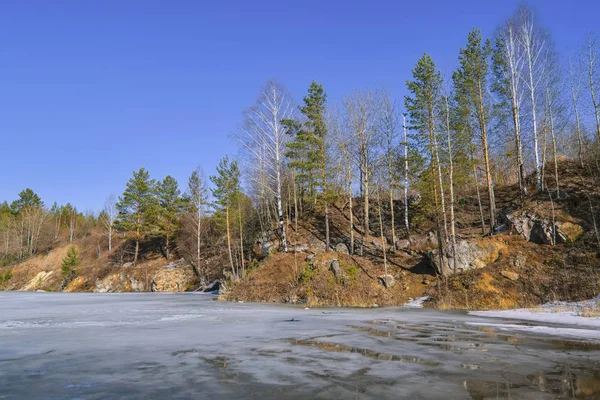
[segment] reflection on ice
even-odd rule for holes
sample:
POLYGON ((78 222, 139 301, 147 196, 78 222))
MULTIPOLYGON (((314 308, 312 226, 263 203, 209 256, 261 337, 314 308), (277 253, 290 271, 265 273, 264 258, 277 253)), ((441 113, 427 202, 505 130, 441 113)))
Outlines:
POLYGON ((585 337, 561 336, 556 329, 568 330, 573 327, 520 324, 461 313, 419 309, 374 309, 308 310, 287 306, 228 303, 214 301, 214 297, 204 295, 0 293, 0 398, 229 398, 236 399, 371 398, 484 399, 488 398, 553 399, 557 398, 600 399, 600 341, 585 337), (545 328, 555 329, 554 336, 545 335, 545 328))

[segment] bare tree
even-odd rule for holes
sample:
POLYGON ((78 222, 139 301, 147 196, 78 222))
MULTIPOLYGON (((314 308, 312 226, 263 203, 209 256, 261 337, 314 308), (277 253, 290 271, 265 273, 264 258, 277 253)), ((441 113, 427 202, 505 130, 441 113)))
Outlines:
POLYGON ((591 32, 587 35, 585 47, 585 52, 587 64, 588 79, 590 94, 594 111, 596 126, 596 131, 599 142, 600 140, 600 104, 596 92, 600 83, 600 72, 598 68, 600 61, 598 53, 600 45, 597 36, 591 32))
POLYGON ((409 171, 408 148, 408 139, 406 123, 406 114, 404 113, 402 114, 403 122, 403 137, 404 159, 404 220, 405 228, 407 232, 407 235, 410 239, 410 230, 408 212, 408 201, 409 179, 409 171))
POLYGON ((112 239, 115 228, 115 222, 118 216, 118 210, 116 206, 117 202, 116 197, 112 194, 106 199, 103 210, 100 214, 99 218, 107 232, 108 240, 108 252, 111 253, 112 249, 112 239))
POLYGON ((521 127, 521 117, 522 99, 523 93, 521 87, 521 82, 524 71, 524 56, 523 47, 519 38, 519 29, 516 20, 511 18, 501 29, 496 44, 496 48, 494 54, 494 69, 496 76, 496 81, 493 87, 502 97, 507 98, 510 108, 514 133, 518 178, 521 194, 521 202, 524 203, 524 198, 527 194, 527 187, 525 184, 525 172, 523 152, 523 141, 521 127))
POLYGON ((450 199, 450 216, 451 236, 453 267, 453 273, 456 274, 456 242, 455 215, 454 180, 453 154, 451 137, 450 120, 450 109, 447 95, 444 96, 445 104, 445 110, 447 137, 448 156, 449 164, 449 177, 450 199))
POLYGON ((193 225, 193 231, 195 238, 195 259, 192 264, 195 272, 202 282, 204 275, 201 266, 201 253, 202 245, 201 241, 202 237, 202 223, 205 216, 205 209, 208 204, 208 190, 206 184, 206 179, 203 171, 201 167, 197 167, 192 173, 188 181, 188 187, 186 195, 190 206, 190 214, 193 225))
POLYGON ((525 56, 525 69, 523 79, 528 90, 531 106, 532 128, 532 132, 534 144, 534 151, 536 167, 537 187, 539 192, 543 191, 542 170, 542 162, 540 155, 537 114, 537 105, 536 100, 538 87, 542 81, 543 77, 543 59, 542 54, 545 43, 545 38, 541 31, 538 27, 532 11, 526 7, 522 7, 519 12, 520 22, 520 38, 523 48, 525 56))
POLYGON ((373 174, 372 167, 376 157, 375 153, 379 130, 378 124, 380 123, 379 113, 379 96, 378 92, 369 90, 355 92, 352 96, 346 98, 343 103, 345 111, 345 124, 350 134, 352 144, 350 145, 352 159, 359 171, 360 177, 360 184, 361 194, 363 198, 363 239, 361 242, 361 256, 363 253, 363 248, 366 237, 370 234, 369 213, 369 202, 370 198, 369 190, 370 178, 373 174))
POLYGON ((581 166, 583 167, 583 142, 581 124, 579 109, 579 103, 581 87, 581 75, 579 69, 579 65, 574 63, 570 55, 568 59, 569 69, 569 80, 573 109, 575 117, 577 138, 578 142, 578 158, 581 166))
POLYGON ((394 204, 394 193, 397 186, 396 177, 395 159, 397 155, 397 141, 399 130, 398 108, 396 102, 390 97, 389 93, 385 92, 382 95, 382 130, 384 146, 385 161, 387 169, 390 213, 392 248, 394 252, 396 249, 395 223, 394 204))
POLYGON ((286 131, 280 121, 292 118, 292 107, 287 95, 281 86, 273 81, 269 81, 262 90, 256 105, 247 110, 245 123, 237 137, 249 154, 252 162, 264 168, 263 173, 266 179, 257 181, 261 186, 275 197, 279 228, 283 250, 287 252, 287 245, 282 202, 282 179, 285 166, 284 162, 285 144, 287 140, 286 131))

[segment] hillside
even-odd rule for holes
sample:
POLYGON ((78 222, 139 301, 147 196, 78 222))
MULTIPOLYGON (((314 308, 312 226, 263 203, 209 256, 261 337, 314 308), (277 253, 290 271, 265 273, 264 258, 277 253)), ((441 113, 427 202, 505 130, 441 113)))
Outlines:
MULTIPOLYGON (((600 292, 600 253, 590 206, 597 210, 600 191, 597 178, 573 163, 564 161, 559 170, 561 181, 560 198, 550 197, 547 193, 537 194, 534 187, 529 188, 531 195, 520 206, 518 186, 497 187, 498 208, 501 212, 500 220, 504 223, 493 237, 481 236, 475 197, 460 199, 464 206, 458 214, 458 248, 467 249, 459 262, 466 266, 466 271, 453 275, 447 270, 445 279, 436 274, 436 243, 432 231, 434 225, 425 223, 410 237, 410 246, 387 254, 388 272, 393 278, 393 286, 385 287, 383 254, 379 237, 367 237, 364 257, 346 255, 348 218, 337 206, 333 212, 332 246, 341 245, 343 252, 323 252, 324 233, 314 216, 305 219, 291 239, 304 252, 277 253, 268 257, 249 273, 247 279, 238 282, 222 297, 229 300, 303 303, 312 306, 369 306, 402 305, 411 298, 430 296, 429 306, 444 308, 479 309, 529 307, 555 300, 576 301, 595 297, 600 292), (550 243, 552 231, 556 232, 556 244, 550 243), (332 260, 337 260, 341 274, 332 265, 332 260)), ((547 171, 547 185, 553 185, 552 171, 547 171)), ((406 243, 406 238, 400 237, 399 244, 406 243)), ((390 238, 387 234, 387 245, 389 250, 390 238)), ((356 231, 354 235, 360 239, 360 232, 356 231)))
MULTIPOLYGON (((280 244, 276 235, 263 234, 253 249, 245 278, 236 279, 227 272, 227 258, 222 246, 224 237, 215 237, 202 262, 207 266, 205 284, 219 278, 226 285, 220 296, 224 300, 304 304, 311 306, 347 306, 364 307, 401 305, 413 298, 430 296, 429 306, 444 308, 479 309, 529 307, 554 300, 576 301, 595 297, 600 292, 600 254, 590 204, 596 209, 600 195, 597 177, 566 160, 560 167, 561 184, 560 197, 536 194, 533 186, 524 205, 519 204, 518 186, 497 187, 501 226, 498 233, 491 237, 481 234, 476 197, 463 197, 457 216, 458 220, 457 273, 453 274, 449 246, 445 246, 443 271, 440 271, 433 221, 419 222, 409 239, 399 228, 396 233, 398 251, 391 251, 391 232, 385 228, 387 277, 376 210, 373 206, 371 234, 363 239, 359 221, 355 220, 355 255, 349 254, 349 224, 347 204, 335 204, 330 215, 332 251, 324 252, 325 233, 319 208, 305 211, 297 226, 293 220, 287 225, 289 249, 287 253, 278 250, 280 244), (554 231, 557 244, 551 244, 554 231), (363 256, 358 255, 363 242, 363 256)), ((136 291, 191 291, 203 288, 191 265, 177 252, 167 261, 151 240, 143 245, 140 263, 131 265, 127 240, 116 238, 113 253, 97 252, 104 236, 92 234, 75 240, 81 259, 76 278, 63 287, 61 265, 70 245, 65 243, 16 265, 0 269, 0 290, 21 290, 119 292, 136 291)), ((401 215, 402 203, 396 200, 396 215, 401 215)), ((383 207, 384 220, 390 219, 389 210, 383 207)), ((554 179, 548 170, 547 183, 552 186, 554 179)))

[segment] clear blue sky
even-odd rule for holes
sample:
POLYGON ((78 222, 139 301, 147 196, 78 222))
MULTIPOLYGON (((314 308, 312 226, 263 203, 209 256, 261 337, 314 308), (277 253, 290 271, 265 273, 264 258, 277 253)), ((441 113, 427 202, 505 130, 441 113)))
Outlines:
MULTIPOLYGON (((356 89, 384 83, 400 100, 405 93, 404 84, 415 62, 426 50, 447 75, 455 66, 459 47, 465 43, 468 32, 476 25, 487 36, 517 8, 519 0, 482 1, 393 1, 256 1, 58 0, 5 0, 0 7, 0 147, 0 200, 13 200, 21 189, 31 187, 47 204, 71 202, 81 209, 100 210, 108 194, 120 195, 133 170, 145 166, 156 179, 171 173, 184 188, 189 174, 199 163, 209 176, 221 156, 238 152, 230 136, 241 120, 241 111, 253 103, 263 82, 273 77, 286 86, 296 100, 300 100, 312 79, 322 82, 332 103, 356 89)), ((543 24, 550 29, 561 52, 580 43, 587 29, 598 29, 599 1, 529 1, 538 12, 543 24)))

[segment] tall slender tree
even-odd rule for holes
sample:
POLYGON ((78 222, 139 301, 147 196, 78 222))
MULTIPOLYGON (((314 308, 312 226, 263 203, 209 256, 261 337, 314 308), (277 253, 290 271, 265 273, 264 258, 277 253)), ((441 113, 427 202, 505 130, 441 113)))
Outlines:
POLYGON ((187 202, 194 227, 195 243, 195 257, 192 265, 197 276, 201 279, 203 278, 203 272, 201 268, 201 254, 202 222, 205 215, 205 209, 208 204, 208 194, 204 174, 201 168, 199 167, 193 171, 188 180, 187 202))
POLYGON ((234 276, 238 276, 238 272, 235 266, 233 258, 230 219, 230 211, 236 200, 240 187, 240 173, 237 161, 234 160, 230 161, 228 156, 224 156, 220 161, 216 169, 217 175, 209 176, 215 187, 211 189, 213 195, 216 200, 216 206, 225 211, 226 221, 226 230, 228 251, 230 266, 234 276))
POLYGON ((434 216, 437 228, 438 246, 438 252, 440 264, 440 273, 444 275, 443 258, 442 229, 438 207, 438 189, 435 184, 437 177, 441 184, 441 168, 439 164, 439 159, 437 135, 438 115, 441 97, 442 78, 433 60, 428 54, 421 57, 412 71, 414 81, 407 81, 407 87, 412 96, 405 96, 405 107, 408 113, 411 129, 417 133, 415 140, 429 150, 429 165, 431 185, 434 201, 434 216))
POLYGON ((477 121, 484 160, 489 202, 490 233, 494 233, 496 222, 496 212, 494 186, 492 175, 488 139, 488 127, 490 116, 489 98, 487 94, 487 88, 490 57, 493 49, 489 40, 484 42, 480 31, 475 29, 469 33, 466 47, 460 50, 459 59, 459 69, 453 75, 454 87, 457 94, 472 105, 471 109, 477 121))

